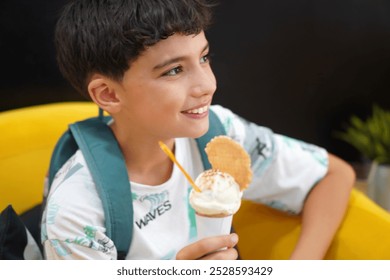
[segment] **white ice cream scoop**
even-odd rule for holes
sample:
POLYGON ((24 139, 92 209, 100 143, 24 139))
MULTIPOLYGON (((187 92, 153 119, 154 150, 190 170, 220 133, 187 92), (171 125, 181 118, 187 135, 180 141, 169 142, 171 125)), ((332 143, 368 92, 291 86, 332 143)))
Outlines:
POLYGON ((192 190, 190 194, 190 203, 198 215, 221 217, 231 215, 237 212, 240 207, 242 194, 239 186, 230 174, 216 170, 206 170, 199 175, 195 181, 195 184, 200 188, 200 192, 192 190))

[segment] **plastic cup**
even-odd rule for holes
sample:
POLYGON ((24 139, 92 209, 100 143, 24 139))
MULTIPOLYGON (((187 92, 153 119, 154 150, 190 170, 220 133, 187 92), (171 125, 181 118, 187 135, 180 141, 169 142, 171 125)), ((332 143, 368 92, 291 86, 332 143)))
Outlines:
POLYGON ((226 235, 230 234, 231 230, 232 220, 233 215, 231 215, 223 217, 210 217, 197 214, 196 215, 197 234, 198 240, 208 237, 218 236, 222 235, 226 235))

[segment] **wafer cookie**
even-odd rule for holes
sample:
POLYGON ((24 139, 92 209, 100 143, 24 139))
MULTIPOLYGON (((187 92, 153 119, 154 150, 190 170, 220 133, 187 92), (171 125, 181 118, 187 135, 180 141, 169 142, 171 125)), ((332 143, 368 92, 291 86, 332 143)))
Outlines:
POLYGON ((251 162, 250 158, 248 154, 240 144, 236 142, 228 136, 217 136, 212 139, 206 146, 205 150, 212 168, 229 174, 233 177, 240 187, 241 191, 248 187, 252 179, 251 162))

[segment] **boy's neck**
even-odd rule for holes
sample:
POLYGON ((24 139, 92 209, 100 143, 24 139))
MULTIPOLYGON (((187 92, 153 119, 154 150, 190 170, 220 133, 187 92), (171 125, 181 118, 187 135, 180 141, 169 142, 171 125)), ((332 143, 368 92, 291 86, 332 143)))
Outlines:
MULTIPOLYGON (((139 136, 141 135, 127 135, 123 133, 119 133, 116 126, 112 125, 111 127, 123 153, 127 168, 130 180, 137 183, 153 186, 160 185, 168 180, 171 176, 173 168, 173 163, 161 149, 158 144, 158 139, 146 139, 139 136)), ((172 139, 168 145, 171 149, 174 145, 174 139, 172 139)))

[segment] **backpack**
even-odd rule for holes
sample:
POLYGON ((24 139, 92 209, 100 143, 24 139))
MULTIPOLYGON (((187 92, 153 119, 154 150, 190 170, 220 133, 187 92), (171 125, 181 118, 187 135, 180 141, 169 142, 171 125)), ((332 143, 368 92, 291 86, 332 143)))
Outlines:
POLYGON ((43 258, 42 249, 38 240, 40 218, 41 216, 40 205, 36 206, 20 215, 17 214, 11 205, 9 205, 1 211, 0 216, 0 260, 39 260, 43 258))
MULTIPOLYGON (((64 133, 57 143, 51 158, 48 177, 50 187, 58 171, 69 158, 80 148, 96 185, 104 209, 106 233, 108 237, 112 240, 117 248, 118 255, 118 259, 125 259, 128 253, 132 238, 133 224, 133 204, 128 202, 132 200, 131 187, 123 155, 121 151, 118 143, 107 123, 111 120, 111 117, 103 116, 103 112, 99 108, 99 116, 74 123, 70 125, 68 130, 64 133), (112 184, 112 178, 115 178, 116 184, 112 184)), ((226 134, 222 123, 213 111, 209 109, 209 129, 206 134, 196 140, 201 156, 203 164, 205 170, 211 167, 204 149, 206 145, 214 136, 226 134)))

